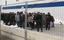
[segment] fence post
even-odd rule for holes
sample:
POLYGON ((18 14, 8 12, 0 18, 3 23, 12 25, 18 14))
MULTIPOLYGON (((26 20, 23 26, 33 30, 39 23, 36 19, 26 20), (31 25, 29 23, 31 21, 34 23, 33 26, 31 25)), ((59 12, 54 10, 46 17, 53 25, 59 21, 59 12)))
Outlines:
POLYGON ((1 34, 1 4, 0 6, 0 36, 1 34))
POLYGON ((27 7, 28 3, 26 0, 25 5, 25 40, 27 40, 27 9, 28 5, 27 7))

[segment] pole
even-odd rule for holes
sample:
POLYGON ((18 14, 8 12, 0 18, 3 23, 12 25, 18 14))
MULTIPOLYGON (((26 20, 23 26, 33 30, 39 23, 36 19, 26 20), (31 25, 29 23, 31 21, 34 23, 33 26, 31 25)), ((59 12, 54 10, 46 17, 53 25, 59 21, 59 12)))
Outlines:
POLYGON ((7 5, 7 0, 5 0, 5 5, 7 5))
POLYGON ((27 4, 28 2, 26 0, 25 5, 25 40, 27 40, 27 4))
POLYGON ((0 36, 1 34, 1 4, 0 6, 0 36))

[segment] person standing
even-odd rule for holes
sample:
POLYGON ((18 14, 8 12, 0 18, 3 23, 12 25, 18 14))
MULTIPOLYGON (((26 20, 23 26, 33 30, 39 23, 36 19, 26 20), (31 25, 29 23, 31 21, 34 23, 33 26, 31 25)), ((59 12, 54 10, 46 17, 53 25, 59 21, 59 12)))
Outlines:
POLYGON ((21 23, 22 28, 25 29, 25 14, 22 14, 21 19, 22 22, 21 23))
POLYGON ((39 31, 40 28, 42 33, 43 30, 42 29, 42 15, 40 15, 40 12, 38 12, 36 18, 35 22, 36 20, 36 26, 38 33, 39 31))
POLYGON ((15 19, 17 23, 17 25, 19 28, 21 24, 20 23, 20 15, 18 11, 16 15, 15 14, 15 19))
POLYGON ((51 16, 49 12, 48 13, 46 16, 46 30, 50 30, 50 28, 51 16))
POLYGON ((28 14, 28 23, 30 28, 31 26, 31 30, 33 30, 33 19, 31 14, 28 14))
POLYGON ((42 15, 42 27, 46 27, 46 16, 44 12, 42 15))

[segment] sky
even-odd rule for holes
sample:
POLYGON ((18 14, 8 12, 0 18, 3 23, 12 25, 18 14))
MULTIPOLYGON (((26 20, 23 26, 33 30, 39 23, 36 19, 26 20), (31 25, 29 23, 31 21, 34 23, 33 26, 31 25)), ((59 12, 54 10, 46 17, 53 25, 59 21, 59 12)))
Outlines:
MULTIPOLYGON (((16 0, 7 0, 8 5, 9 4, 12 4, 17 3, 16 0)), ((0 5, 5 5, 5 0, 0 0, 0 5)), ((20 0, 17 2, 24 2, 25 0, 20 0)), ((28 1, 36 1, 34 0, 26 0, 28 1)), ((44 0, 47 1, 54 1, 52 0, 44 0)), ((62 0, 56 0, 59 1, 64 1, 62 0)))

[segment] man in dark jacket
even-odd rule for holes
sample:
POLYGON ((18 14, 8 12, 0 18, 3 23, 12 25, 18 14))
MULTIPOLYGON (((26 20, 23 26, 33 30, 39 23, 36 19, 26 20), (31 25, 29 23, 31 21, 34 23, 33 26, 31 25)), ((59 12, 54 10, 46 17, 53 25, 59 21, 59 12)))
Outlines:
POLYGON ((41 16, 39 12, 38 12, 35 18, 36 26, 38 32, 39 32, 39 28, 41 28, 41 33, 42 31, 42 14, 41 16))
POLYGON ((4 16, 5 24, 8 25, 10 18, 10 17, 8 13, 7 12, 4 16))
POLYGON ((11 12, 13 13, 8 14, 10 15, 10 21, 9 25, 15 25, 15 13, 11 12))
POLYGON ((22 23, 21 21, 21 25, 25 30, 25 14, 22 14, 21 19, 22 23))
POLYGON ((51 16, 49 12, 48 13, 46 16, 46 31, 47 29, 50 30, 50 28, 51 16))

